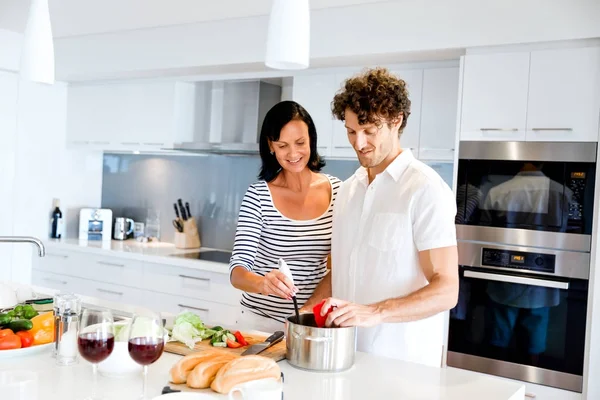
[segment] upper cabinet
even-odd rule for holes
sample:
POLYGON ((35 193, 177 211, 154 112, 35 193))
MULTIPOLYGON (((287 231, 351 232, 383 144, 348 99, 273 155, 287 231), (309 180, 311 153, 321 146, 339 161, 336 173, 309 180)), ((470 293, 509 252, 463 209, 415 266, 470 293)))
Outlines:
POLYGON ((600 47, 581 48, 539 50, 512 53, 467 55, 464 59, 460 140, 548 141, 598 142, 600 109, 600 47))
MULTIPOLYGON (((401 146, 412 150, 415 156, 429 160, 452 160, 455 140, 456 122, 456 113, 458 94, 459 68, 455 66, 445 66, 426 68, 390 68, 390 71, 406 82, 411 102, 411 113, 400 139, 401 146)), ((356 153, 349 142, 344 122, 334 119, 331 112, 331 103, 336 92, 341 89, 343 82, 358 71, 352 71, 343 73, 326 73, 294 76, 293 99, 305 107, 311 115, 317 128, 319 153, 337 158, 356 159, 356 153)))
POLYGON ((419 148, 419 158, 430 160, 453 160, 454 155, 459 77, 459 67, 446 67, 426 69, 423 72, 423 83, 419 148))
POLYGON ((191 139, 193 132, 194 100, 195 93, 193 84, 181 82, 145 82, 143 83, 126 83, 70 86, 68 92, 67 143, 72 146, 82 146, 107 150, 158 150, 172 147, 173 143, 191 139))
POLYGON ((461 140, 504 140, 515 141, 524 140, 526 135, 527 85, 529 73, 529 53, 509 53, 503 54, 469 55, 465 57, 462 96, 461 140))
POLYGON ((303 75, 295 77, 293 83, 293 99, 307 110, 314 122, 317 132, 317 145, 319 154, 325 156, 329 156, 331 152, 332 137, 334 122, 331 110, 331 103, 337 88, 336 83, 335 75, 331 74, 316 74, 314 75, 303 75))
POLYGON ((600 48, 591 47, 585 48, 535 51, 531 53, 530 69, 529 98, 527 112, 527 141, 568 141, 573 142, 598 140, 600 113, 600 48))

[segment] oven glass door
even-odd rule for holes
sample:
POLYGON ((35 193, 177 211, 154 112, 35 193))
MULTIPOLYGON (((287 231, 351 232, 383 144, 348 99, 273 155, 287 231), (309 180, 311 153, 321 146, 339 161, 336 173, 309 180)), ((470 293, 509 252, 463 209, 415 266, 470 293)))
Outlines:
POLYGON ((459 159, 457 182, 457 223, 467 225, 523 229, 552 232, 591 234, 595 172, 595 163, 585 162, 554 162, 459 159))
POLYGON ((588 286, 587 280, 556 278, 461 266, 460 271, 460 292, 457 306, 450 313, 449 336, 449 351, 520 364, 576 375, 583 375, 588 286))

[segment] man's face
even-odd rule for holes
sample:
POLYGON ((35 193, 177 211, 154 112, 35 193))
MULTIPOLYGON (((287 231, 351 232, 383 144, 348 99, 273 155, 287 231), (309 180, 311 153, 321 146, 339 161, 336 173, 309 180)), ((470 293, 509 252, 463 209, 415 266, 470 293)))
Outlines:
POLYGON ((388 158, 398 142, 398 130, 402 121, 401 117, 390 126, 387 121, 381 121, 378 125, 374 124, 359 125, 358 115, 349 109, 345 110, 345 124, 349 141, 356 152, 361 166, 368 168, 374 168, 388 158))

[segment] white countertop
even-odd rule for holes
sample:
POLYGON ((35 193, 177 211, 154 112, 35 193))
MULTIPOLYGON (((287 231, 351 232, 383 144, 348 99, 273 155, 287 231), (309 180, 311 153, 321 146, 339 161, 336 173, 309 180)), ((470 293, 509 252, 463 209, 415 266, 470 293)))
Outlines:
MULTIPOLYGON (((427 399, 452 400, 523 400, 525 395, 525 385, 453 368, 434 368, 357 352, 355 364, 350 370, 340 373, 312 373, 294 368, 285 361, 278 362, 285 377, 284 390, 285 400, 345 400, 384 399, 423 400, 427 399)), ((49 351, 41 354, 1 360, 0 370, 25 370, 38 372, 39 400, 80 400, 90 393, 92 380, 91 366, 80 357, 78 364, 73 366, 57 366, 49 351)), ((108 399, 133 399, 141 393, 141 375, 110 379, 99 375, 98 386, 108 399)), ((181 356, 165 353, 158 361, 149 367, 148 395, 159 395, 168 381, 168 371, 181 356)), ((120 306, 86 296, 83 301, 103 307, 109 306, 124 311, 134 311, 133 307, 125 305, 120 306)), ((218 395, 208 389, 202 393, 212 394, 215 399, 226 399, 227 396, 218 395)), ((35 292, 50 294, 56 291, 33 287, 35 292)))
POLYGON ((132 239, 121 241, 114 240, 108 241, 90 241, 75 239, 46 239, 43 242, 49 252, 54 249, 70 251, 76 251, 135 260, 199 269, 212 272, 223 273, 229 273, 228 264, 188 258, 175 257, 172 255, 179 255, 201 251, 221 250, 203 247, 199 249, 178 249, 172 243, 164 242, 154 242, 142 243, 132 239))

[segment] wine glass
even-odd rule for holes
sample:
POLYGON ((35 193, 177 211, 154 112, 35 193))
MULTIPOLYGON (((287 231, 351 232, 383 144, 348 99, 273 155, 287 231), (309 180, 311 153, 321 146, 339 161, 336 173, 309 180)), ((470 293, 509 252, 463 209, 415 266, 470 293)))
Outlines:
POLYGON ((130 328, 128 344, 128 350, 131 358, 137 363, 143 366, 143 386, 141 399, 147 399, 146 393, 147 383, 147 372, 148 366, 158 360, 162 354, 164 349, 164 331, 161 317, 157 314, 150 312, 134 317, 130 328))
POLYGON ((93 400, 102 399, 96 394, 97 386, 97 372, 98 364, 106 359, 112 353, 114 346, 114 323, 112 313, 106 310, 101 310, 85 309, 82 314, 80 328, 78 336, 78 346, 79 352, 83 358, 92 364, 93 370, 93 381, 92 394, 85 400, 93 400))

